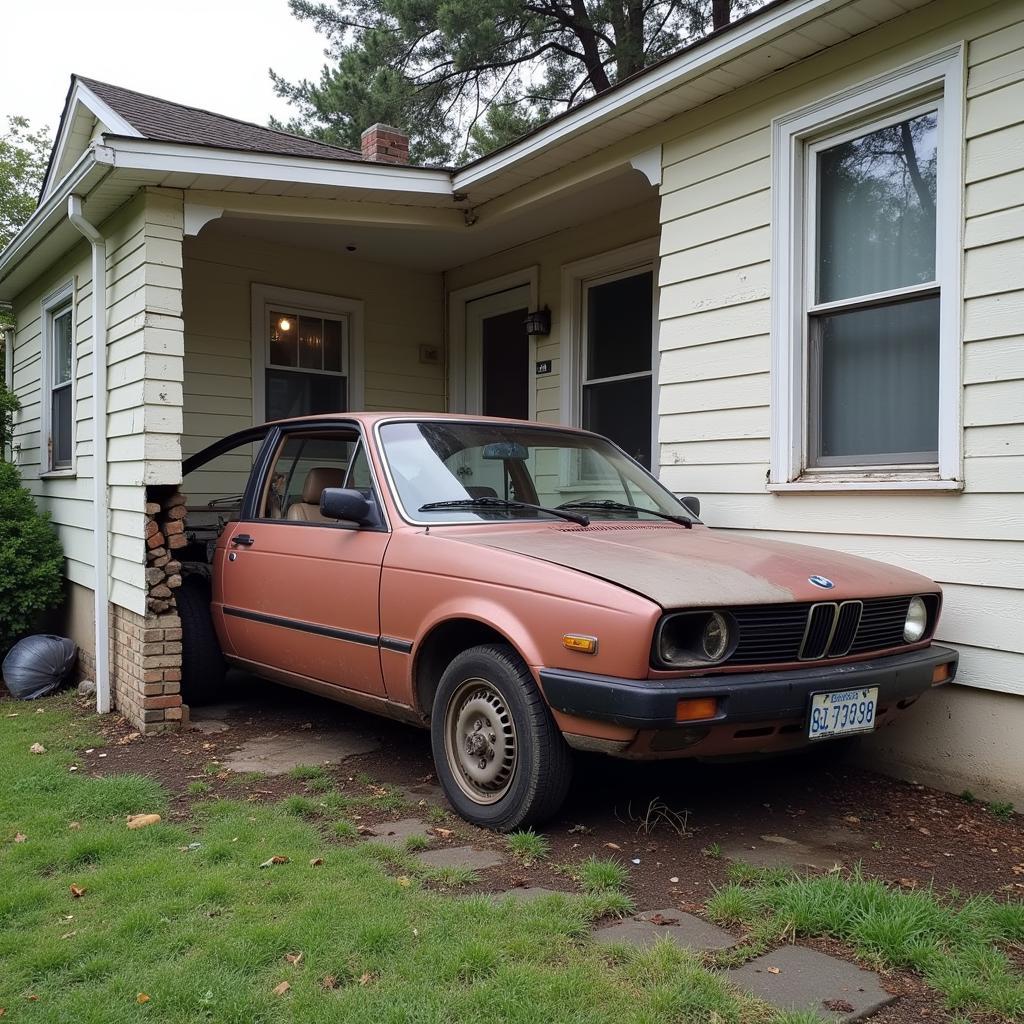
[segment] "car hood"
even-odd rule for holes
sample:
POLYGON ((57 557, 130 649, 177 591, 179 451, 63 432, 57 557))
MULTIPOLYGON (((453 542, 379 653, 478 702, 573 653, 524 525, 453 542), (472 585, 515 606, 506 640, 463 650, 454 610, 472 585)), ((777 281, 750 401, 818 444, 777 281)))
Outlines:
POLYGON ((938 585, 917 574, 883 563, 820 548, 718 533, 701 526, 689 529, 673 524, 597 523, 590 526, 545 526, 519 530, 496 528, 451 536, 453 540, 508 551, 565 567, 616 584, 648 598, 667 609, 688 606, 763 604, 879 597, 938 591, 938 585), (824 589, 809 582, 812 575, 833 581, 833 588, 824 589))

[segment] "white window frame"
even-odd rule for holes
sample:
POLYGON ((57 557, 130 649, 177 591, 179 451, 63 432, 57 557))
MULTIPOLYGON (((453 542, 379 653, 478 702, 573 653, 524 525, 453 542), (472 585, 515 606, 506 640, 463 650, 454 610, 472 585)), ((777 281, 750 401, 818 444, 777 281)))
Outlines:
POLYGON ((960 43, 772 121, 772 178, 773 222, 772 267, 771 462, 768 489, 776 492, 812 490, 953 490, 962 487, 961 340, 961 297, 964 85, 964 45, 960 43), (938 463, 930 465, 856 465, 808 468, 808 331, 814 251, 812 244, 814 190, 808 181, 808 158, 816 151, 926 109, 938 109, 938 175, 936 205, 936 282, 906 292, 940 290, 938 463))
POLYGON ((75 311, 75 290, 73 281, 68 281, 59 288, 45 296, 41 303, 42 328, 41 345, 40 432, 40 456, 41 476, 48 478, 76 476, 77 462, 76 423, 77 377, 77 325, 75 311), (60 387, 69 387, 71 395, 71 457, 69 466, 54 467, 52 407, 54 388, 53 377, 56 365, 53 327, 55 319, 69 312, 71 316, 71 352, 70 381, 60 387))
POLYGON ((252 413, 254 426, 266 420, 266 368, 274 366, 269 361, 269 310, 284 310, 300 315, 341 320, 348 324, 343 333, 343 369, 342 373, 298 367, 281 367, 305 373, 316 373, 346 377, 346 403, 348 411, 362 411, 365 401, 364 362, 364 304, 362 300, 253 283, 252 287, 251 336, 252 413))
MULTIPOLYGON (((658 440, 659 380, 659 243, 657 237, 645 239, 604 253, 562 265, 561 284, 560 389, 560 414, 562 423, 582 427, 583 387, 586 382, 586 308, 584 303, 587 287, 649 271, 653 274, 652 297, 651 366, 651 472, 657 477, 660 465, 658 440)), ((565 463, 562 474, 563 489, 572 489, 571 467, 565 463)), ((646 376, 645 372, 608 380, 646 376)))

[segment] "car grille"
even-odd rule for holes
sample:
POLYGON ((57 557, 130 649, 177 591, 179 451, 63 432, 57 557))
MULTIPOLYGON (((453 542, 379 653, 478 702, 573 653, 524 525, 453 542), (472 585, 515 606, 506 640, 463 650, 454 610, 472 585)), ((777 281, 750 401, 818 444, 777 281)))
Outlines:
MULTIPOLYGON (((725 662, 731 665, 777 663, 834 658, 904 646, 903 631, 910 600, 908 596, 854 601, 742 607, 730 609, 739 627, 739 639, 734 652, 725 662)), ((934 622, 934 598, 925 598, 929 605, 930 619, 934 622)))

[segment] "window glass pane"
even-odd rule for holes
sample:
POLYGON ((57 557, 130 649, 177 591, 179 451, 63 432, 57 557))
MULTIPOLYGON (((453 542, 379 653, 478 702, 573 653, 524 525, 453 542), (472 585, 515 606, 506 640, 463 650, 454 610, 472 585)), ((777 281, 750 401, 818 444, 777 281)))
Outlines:
POLYGON ((653 272, 647 271, 636 275, 603 284, 589 286, 586 290, 587 336, 587 379, 591 380, 651 370, 653 296, 653 272))
POLYGON ((811 407, 817 408, 820 422, 820 456, 827 459, 851 459, 857 462, 937 462, 939 354, 939 297, 921 300, 821 317, 815 321, 818 396, 811 407))
POLYGON ((347 406, 346 381, 344 377, 284 370, 266 369, 266 417, 268 421, 299 416, 346 411, 347 406))
POLYGON ((271 310, 269 317, 270 359, 271 364, 283 366, 297 366, 297 341, 298 319, 294 314, 271 310))
POLYGON ((298 343, 299 366, 304 368, 317 369, 323 369, 323 321, 318 318, 299 316, 298 343))
POLYGON ((72 417, 72 390, 69 384, 53 391, 51 398, 51 420, 52 468, 69 468, 72 463, 72 446, 73 440, 72 417))
POLYGON ((54 355, 54 362, 53 383, 57 385, 71 381, 73 352, 72 331, 72 317, 71 310, 69 309, 53 317, 52 324, 54 355))
POLYGON ((929 282, 935 278, 935 222, 938 116, 932 112, 870 133, 818 154, 818 270, 817 301, 826 302, 929 282))
POLYGON ((259 514, 262 518, 319 521, 318 509, 322 490, 326 487, 342 487, 352 454, 357 442, 347 430, 327 434, 305 435, 293 435, 287 438, 277 454, 270 475, 270 486, 266 489, 259 514), (313 509, 296 509, 297 505, 313 506, 313 509))
MULTIPOLYGON (((583 424, 585 428, 607 436, 647 469, 651 467, 651 445, 652 423, 651 395, 652 381, 650 376, 619 381, 586 385, 583 391, 583 424)), ((588 470, 585 464, 580 470, 585 478, 588 470)))
POLYGON ((340 371, 344 369, 342 362, 343 355, 342 336, 342 322, 337 320, 323 320, 324 336, 324 356, 323 369, 333 371, 340 371))

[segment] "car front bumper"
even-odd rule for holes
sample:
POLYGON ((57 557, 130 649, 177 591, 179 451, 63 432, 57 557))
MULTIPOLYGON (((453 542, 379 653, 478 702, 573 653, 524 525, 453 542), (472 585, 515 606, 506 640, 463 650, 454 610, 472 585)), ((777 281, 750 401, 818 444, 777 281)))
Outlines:
POLYGON ((663 729, 683 724, 687 726, 800 719, 806 717, 812 693, 878 686, 880 705, 912 700, 932 687, 935 669, 948 665, 947 683, 956 676, 958 652, 934 645, 920 650, 841 665, 815 665, 795 670, 704 676, 674 677, 636 680, 555 669, 541 669, 539 675, 546 699, 553 710, 579 718, 601 721, 640 730, 663 729), (677 722, 678 701, 712 696, 717 702, 717 714, 700 722, 677 722))

